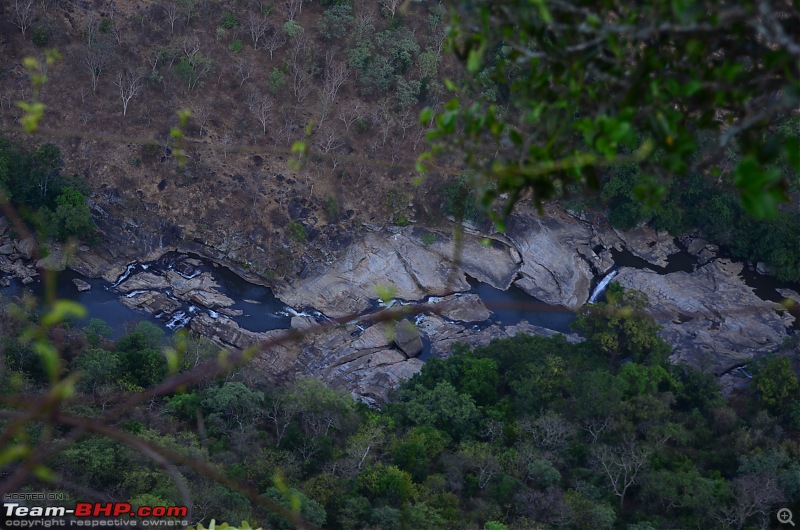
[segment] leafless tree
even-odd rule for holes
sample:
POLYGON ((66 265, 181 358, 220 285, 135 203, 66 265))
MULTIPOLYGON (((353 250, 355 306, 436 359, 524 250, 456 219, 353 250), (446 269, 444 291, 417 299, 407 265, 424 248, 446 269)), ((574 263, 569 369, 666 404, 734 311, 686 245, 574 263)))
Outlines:
POLYGON ((296 16, 300 14, 302 9, 303 0, 285 0, 284 5, 286 13, 288 20, 294 20, 296 16))
POLYGON ((358 10, 355 19, 356 41, 361 40, 370 35, 374 30, 374 16, 373 12, 365 7, 358 10))
POLYGON ((174 3, 170 2, 166 4, 164 10, 166 19, 170 26, 170 32, 174 34, 174 27, 179 15, 178 6, 174 3))
POLYGON ((93 117, 91 113, 85 112, 81 112, 78 117, 82 124, 86 125, 93 117))
POLYGON ((381 5, 390 13, 392 18, 394 18, 397 8, 401 4, 402 0, 382 0, 381 5))
POLYGON ((303 34, 295 40, 291 51, 290 60, 290 73, 292 80, 292 87, 293 93, 298 103, 302 103, 312 91, 314 87, 313 81, 319 70, 313 60, 309 38, 307 35, 303 34))
POLYGON ((123 105, 123 116, 126 115, 130 100, 138 94, 142 87, 143 76, 139 72, 135 72, 128 69, 124 69, 117 72, 115 84, 120 91, 120 95, 123 105))
POLYGON ((591 444, 596 444, 600 435, 613 425, 613 420, 611 416, 607 416, 603 417, 592 417, 582 422, 582 429, 591 435, 591 444))
POLYGON ((240 87, 251 77, 253 69, 251 62, 244 58, 240 58, 237 60, 236 67, 237 75, 240 80, 240 87))
POLYGON ((348 106, 340 112, 339 119, 345 125, 347 133, 352 124, 359 119, 363 119, 365 112, 364 104, 359 99, 353 104, 348 106))
POLYGON ((321 138, 316 144, 320 151, 327 154, 333 151, 334 152, 340 148, 343 144, 336 136, 334 132, 331 132, 321 138))
POLYGON ((180 6, 182 13, 186 19, 186 25, 189 26, 196 13, 196 4, 195 0, 182 0, 180 6))
POLYGON ((147 61, 151 68, 151 72, 155 73, 160 62, 162 58, 162 50, 157 47, 149 49, 147 53, 147 61))
POLYGON ((349 77, 349 72, 346 65, 342 62, 334 61, 332 53, 327 56, 323 85, 320 91, 320 110, 319 127, 321 127, 330 112, 332 108, 339 90, 349 77))
POLYGON ((267 126, 271 121, 272 112, 272 101, 268 96, 255 92, 253 92, 248 99, 248 107, 262 125, 263 134, 266 134, 267 126))
POLYGON ((373 148, 376 149, 385 145, 393 128, 395 121, 390 110, 391 106, 391 101, 387 98, 375 107, 372 114, 372 123, 377 127, 381 134, 376 137, 373 148))
POLYGON ((98 49, 87 49, 84 54, 82 61, 89 72, 91 77, 91 83, 92 91, 95 92, 101 75, 108 62, 108 55, 104 50, 98 49))
POLYGON ((45 12, 47 12, 51 6, 59 4, 59 0, 40 0, 39 5, 40 3, 41 9, 45 12))
POLYGON ((201 104, 193 106, 192 111, 192 117, 200 127, 199 132, 199 136, 202 138, 205 127, 210 118, 210 110, 208 104, 201 104))
POLYGON ((34 17, 35 12, 34 0, 14 0, 11 6, 12 10, 12 23, 20 29, 22 34, 24 35, 28 27, 30 27, 34 17))
POLYGON ((264 37, 269 27, 269 26, 265 17, 259 14, 251 14, 247 22, 247 26, 253 43, 253 49, 257 51, 259 41, 264 37))
POLYGON ((785 500, 777 478, 771 473, 764 472, 756 474, 747 474, 733 479, 733 499, 731 503, 720 508, 717 518, 729 528, 742 528, 749 518, 759 515, 764 524, 763 528, 768 528, 771 507, 785 500))
POLYGON ((397 121, 398 125, 402 131, 402 139, 405 139, 406 131, 417 124, 418 122, 416 113, 412 112, 411 107, 407 107, 398 115, 398 119, 397 121))
POLYGON ((269 51, 270 59, 273 59, 273 53, 286 44, 287 40, 286 36, 283 32, 278 29, 274 29, 268 38, 265 43, 265 48, 269 51))
POLYGON ((87 47, 92 48, 97 42, 100 25, 100 18, 94 13, 90 13, 85 23, 84 32, 87 47))
POLYGON ((596 447, 592 452, 592 460, 596 469, 608 477, 614 494, 620 498, 620 507, 624 506, 625 495, 630 487, 635 484, 641 472, 647 465, 652 451, 649 447, 644 447, 636 443, 633 438, 628 438, 621 444, 614 446, 601 445, 596 447))
POLYGON ((522 427, 524 431, 530 434, 535 444, 541 448, 550 451, 558 452, 564 450, 567 446, 570 438, 574 435, 575 431, 574 426, 560 415, 550 411, 535 420, 529 418, 522 421, 522 427))

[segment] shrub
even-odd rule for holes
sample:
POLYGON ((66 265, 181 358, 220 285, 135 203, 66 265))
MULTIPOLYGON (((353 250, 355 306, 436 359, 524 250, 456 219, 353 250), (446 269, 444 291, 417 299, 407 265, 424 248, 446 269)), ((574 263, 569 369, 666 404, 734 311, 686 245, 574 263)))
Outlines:
POLYGON ((31 35, 33 44, 38 47, 44 47, 48 44, 49 40, 49 32, 45 28, 39 27, 35 27, 32 31, 31 35))
POLYGON ((289 234, 291 238, 297 241, 301 241, 307 239, 307 232, 304 226, 300 223, 296 221, 290 221, 287 227, 289 234))
POLYGON ((94 226, 89 209, 86 203, 86 197, 79 191, 69 188, 65 188, 56 200, 57 205, 54 213, 45 208, 48 215, 48 234, 61 241, 73 236, 82 238, 88 236, 94 230, 94 226))
POLYGON ((221 26, 227 29, 231 29, 239 25, 237 16, 233 13, 225 13, 221 26))
POLYGON ((234 53, 239 53, 241 52, 243 48, 243 44, 241 40, 242 39, 235 39, 229 46, 229 50, 234 53))
POLYGON ((103 17, 100 22, 99 29, 102 33, 107 34, 111 32, 114 26, 114 21, 107 17, 103 17))
POLYGON ((336 5, 324 12, 317 25, 319 30, 326 39, 337 39, 343 37, 348 31, 354 19, 352 15, 352 6, 348 5, 336 5))
POLYGON ((290 37, 292 38, 296 37, 301 34, 304 30, 302 26, 291 20, 286 21, 283 27, 284 32, 290 37))

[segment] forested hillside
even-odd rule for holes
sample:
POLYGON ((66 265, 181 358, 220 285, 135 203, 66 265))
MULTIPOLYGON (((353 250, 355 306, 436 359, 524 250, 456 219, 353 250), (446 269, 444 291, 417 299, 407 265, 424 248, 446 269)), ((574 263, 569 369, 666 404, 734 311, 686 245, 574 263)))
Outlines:
MULTIPOLYGON (((798 348, 795 340, 754 366, 749 392, 723 398, 714 376, 665 362, 671 348, 657 337, 655 322, 639 313, 645 301, 636 293, 612 289, 608 300, 585 311, 575 326, 586 334, 586 342, 571 345, 565 339, 520 336, 475 349, 458 346, 447 360, 432 360, 378 411, 355 403, 349 395, 326 387, 316 379, 300 379, 283 388, 268 387, 245 371, 140 406, 108 425, 122 433, 119 438, 96 435, 79 438, 51 460, 52 470, 64 479, 60 487, 71 499, 119 499, 138 505, 185 505, 187 493, 192 500, 192 521, 245 521, 271 528, 291 528, 289 523, 190 464, 201 461, 222 476, 287 508, 297 502, 301 518, 320 527, 338 529, 570 528, 574 529, 755 528, 768 524, 776 508, 800 502, 798 348), (163 469, 126 438, 134 435, 190 459, 163 469)), ((67 373, 80 373, 77 398, 59 414, 103 418, 102 411, 123 390, 135 390, 158 383, 168 371, 167 361, 159 353, 164 333, 144 322, 115 343, 104 338, 108 330, 98 321, 83 329, 58 328, 54 333, 65 352, 67 373)), ((2 321, 6 361, 2 387, 5 399, 23 391, 35 394, 47 381, 46 370, 28 344, 14 338, 35 315, 14 315, 6 309, 2 321)), ((214 346, 197 338, 184 343, 180 373, 217 354, 214 346)), ((49 441, 32 432, 41 452, 60 443, 70 431, 57 430, 49 441)))
MULTIPOLYGON (((768 528, 782 506, 800 514, 800 348, 791 320, 790 289, 781 304, 764 302, 742 280, 725 300, 752 300, 771 318, 754 332, 681 292, 671 325, 703 321, 691 339, 706 347, 720 330, 748 341, 745 360, 714 375, 675 362, 642 292, 612 284, 598 302, 581 307, 603 278, 622 269, 611 249, 652 248, 687 232, 711 253, 689 267, 693 271, 729 256, 788 281, 800 281, 800 220, 796 203, 800 178, 800 7, 797 0, 762 0, 731 5, 705 0, 664 2, 360 0, 4 0, 0 5, 0 184, 2 260, 23 269, 23 284, 40 268, 43 302, 21 288, 0 301, 0 492, 41 491, 64 493, 62 503, 123 501, 136 506, 190 506, 189 524, 225 522, 266 528, 397 529, 547 529, 768 528), (504 266, 505 290, 520 278, 532 289, 549 273, 559 302, 578 309, 572 337, 519 335, 474 348, 456 340, 490 325, 488 320, 438 319, 451 350, 426 361, 421 371, 372 408, 318 379, 255 370, 248 362, 275 363, 272 347, 333 330, 357 342, 385 334, 368 355, 421 365, 422 336, 415 355, 400 354, 393 320, 424 312, 438 318, 444 312, 430 295, 464 295, 494 262, 504 266), (229 343, 212 327, 238 310, 189 291, 179 303, 146 256, 181 246, 186 272, 170 271, 178 283, 226 266, 263 284, 298 287, 328 271, 325 302, 352 302, 359 309, 394 308, 368 317, 334 319, 298 301, 291 330, 251 333, 227 319, 229 343), (57 299, 54 278, 37 259, 56 249, 65 259, 101 248, 110 292, 135 270, 152 283, 117 292, 121 300, 146 293, 175 312, 189 299, 217 342, 140 321, 113 341, 109 325, 73 302, 57 299), (391 262, 356 255, 349 268, 328 267, 367 232, 411 241, 392 250, 413 285, 407 292, 425 291, 425 272, 444 285, 461 273, 461 287, 399 301, 391 284, 355 294, 340 287, 372 261, 392 272, 391 262), (461 256, 467 227, 473 266, 487 247, 495 259, 465 272, 433 254, 461 256), (519 202, 539 207, 539 216, 517 220, 518 242, 502 234, 511 211, 519 202), (552 200, 570 211, 568 222, 547 224, 542 206, 552 200), (549 270, 539 254, 558 254, 559 233, 576 244, 549 270), (405 266, 411 248, 442 267, 405 266), (645 225, 654 238, 623 238, 617 230, 645 225), (20 241, 30 231, 37 235, 26 254, 20 241), (604 222, 606 241, 591 223, 604 222), (421 228, 410 236, 399 229, 409 225, 421 228)), ((282 362, 333 370, 353 359, 321 359, 320 341, 282 362)), ((716 296, 745 267, 708 272, 716 296)), ((652 283, 650 292, 678 291, 671 282, 652 283)), ((641 261, 666 271, 667 255, 641 261)), ((642 273, 663 279, 652 267, 642 273)))

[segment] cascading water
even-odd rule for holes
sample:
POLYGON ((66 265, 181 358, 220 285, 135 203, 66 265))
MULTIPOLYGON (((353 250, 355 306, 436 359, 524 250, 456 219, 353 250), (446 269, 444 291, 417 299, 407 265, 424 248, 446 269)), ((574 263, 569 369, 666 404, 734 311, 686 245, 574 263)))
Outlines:
POLYGON ((597 299, 605 290, 612 280, 617 274, 617 270, 613 270, 601 280, 589 298, 588 303, 595 303, 597 299))

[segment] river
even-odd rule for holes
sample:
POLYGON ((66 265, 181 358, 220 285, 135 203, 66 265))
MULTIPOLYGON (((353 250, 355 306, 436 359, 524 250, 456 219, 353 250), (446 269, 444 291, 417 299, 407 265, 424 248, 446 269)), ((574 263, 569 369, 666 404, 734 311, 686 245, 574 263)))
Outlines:
MULTIPOLYGON (((113 288, 130 276, 143 271, 163 276, 167 272, 182 268, 181 277, 192 278, 204 273, 211 275, 218 286, 218 291, 233 300, 234 304, 228 307, 232 319, 243 328, 256 332, 289 328, 292 315, 297 313, 274 296, 271 289, 247 281, 226 267, 197 255, 169 252, 156 261, 130 264, 127 271, 114 284, 101 279, 88 278, 69 269, 56 275, 56 294, 58 298, 76 301, 86 308, 90 318, 101 318, 112 328, 112 339, 123 335, 138 321, 147 320, 161 325, 168 334, 187 326, 193 316, 203 311, 217 317, 218 311, 208 309, 199 304, 179 299, 167 288, 155 289, 181 306, 169 314, 148 314, 128 307, 119 300, 124 294, 113 288), (79 292, 73 282, 74 278, 82 280, 91 285, 91 291, 79 292)), ((470 293, 477 294, 492 313, 490 320, 477 326, 483 327, 493 323, 512 326, 522 321, 567 334, 576 314, 561 306, 547 304, 529 295, 514 285, 504 291, 470 278, 470 293)), ((612 251, 615 267, 606 276, 622 267, 647 268, 663 275, 678 271, 691 272, 697 265, 697 259, 684 250, 669 257, 667 267, 655 266, 627 251, 612 251)), ((742 275, 746 283, 763 299, 779 302, 782 298, 775 288, 789 288, 800 292, 800 285, 781 282, 772 277, 759 274, 746 267, 742 275)), ((40 298, 44 290, 42 280, 38 277, 35 282, 26 287, 13 280, 10 287, 0 290, 6 296, 18 296, 23 289, 28 288, 40 298)), ((594 281, 592 298, 602 301, 604 284, 599 291, 600 277, 594 281)), ((311 308, 298 308, 306 314, 322 317, 311 308)), ((800 317, 795 320, 795 330, 800 324, 800 317)))

